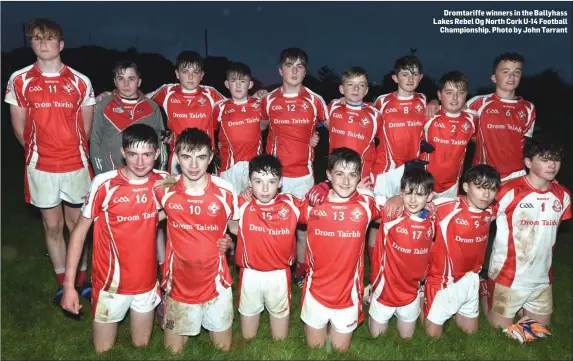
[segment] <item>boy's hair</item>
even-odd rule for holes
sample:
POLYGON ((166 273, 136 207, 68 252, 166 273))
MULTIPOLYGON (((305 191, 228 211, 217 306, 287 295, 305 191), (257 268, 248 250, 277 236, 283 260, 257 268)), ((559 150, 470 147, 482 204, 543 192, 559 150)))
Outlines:
POLYGON ((327 166, 327 171, 332 171, 336 165, 341 163, 347 167, 350 165, 355 165, 355 171, 361 174, 362 168, 362 163, 360 155, 355 151, 349 148, 345 147, 337 148, 332 150, 328 157, 327 166))
POLYGON ((561 161, 564 155, 564 150, 562 145, 551 141, 546 137, 542 135, 537 135, 532 138, 527 138, 524 146, 523 159, 527 158, 531 160, 536 156, 538 156, 544 160, 561 161))
POLYGON ((422 73, 422 65, 420 61, 416 56, 412 55, 408 55, 400 58, 395 62, 393 71, 395 75, 399 74, 401 70, 407 70, 413 72, 417 69, 420 74, 422 73))
POLYGON ((135 124, 128 127, 123 131, 122 136, 122 146, 125 150, 130 147, 136 147, 139 145, 147 144, 152 146, 156 149, 159 148, 159 141, 157 133, 153 128, 145 124, 135 124))
POLYGON ((262 154, 253 158, 249 163, 249 168, 248 172, 249 178, 256 172, 261 173, 268 173, 281 179, 282 175, 282 164, 278 158, 274 156, 266 154, 262 154))
POLYGON ((239 62, 234 62, 229 65, 229 66, 226 71, 226 79, 229 80, 233 78, 240 79, 248 78, 249 80, 252 79, 251 70, 249 66, 243 63, 239 62))
POLYGON ((429 172, 421 168, 411 168, 405 171, 401 179, 400 190, 407 194, 429 195, 434 189, 434 179, 433 175, 429 172))
POLYGON ((112 71, 114 79, 117 75, 124 73, 127 69, 132 68, 135 72, 138 78, 141 78, 141 72, 138 66, 135 62, 128 60, 124 60, 116 63, 116 64, 112 71))
POLYGON ((181 69, 189 67, 194 67, 201 71, 203 71, 204 64, 204 60, 202 56, 198 53, 194 51, 183 51, 176 57, 176 68, 181 69))
POLYGON ((519 62, 523 64, 525 60, 524 56, 516 52, 507 52, 501 54, 494 59, 493 66, 493 70, 492 72, 494 75, 500 62, 504 61, 508 61, 519 62))
POLYGON ((500 176, 497 170, 493 167, 486 164, 479 164, 472 167, 465 172, 462 179, 462 183, 474 184, 483 188, 494 189, 496 190, 500 188, 501 184, 500 176))
POLYGON ((213 152, 211 140, 210 136, 204 131, 200 129, 196 128, 186 128, 177 138, 175 146, 175 153, 177 154, 181 151, 187 151, 192 152, 199 151, 205 147, 210 151, 208 152, 213 152))
POLYGON ((280 55, 280 64, 281 66, 290 61, 294 63, 298 60, 306 67, 308 66, 308 55, 303 49, 299 48, 287 48, 282 51, 280 55))
POLYGON ((59 40, 63 40, 63 32, 61 27, 56 22, 46 18, 36 18, 27 24, 26 29, 26 35, 31 38, 36 30, 41 34, 46 37, 53 36, 59 40))
POLYGON ((443 75, 440 79, 438 83, 438 88, 440 92, 444 89, 447 84, 450 83, 455 87, 461 90, 468 90, 469 81, 467 77, 462 73, 458 71, 450 71, 443 75))
POLYGON ((358 77, 363 76, 366 78, 366 82, 368 83, 368 77, 367 73, 365 69, 361 67, 355 66, 356 67, 347 68, 349 69, 345 70, 342 76, 341 82, 343 85, 345 81, 354 78, 358 77))

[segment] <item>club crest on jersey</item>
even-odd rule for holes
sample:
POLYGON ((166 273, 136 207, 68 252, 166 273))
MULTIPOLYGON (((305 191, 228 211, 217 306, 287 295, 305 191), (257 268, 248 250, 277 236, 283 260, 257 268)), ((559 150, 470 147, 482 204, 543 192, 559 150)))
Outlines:
POLYGON ((553 204, 553 207, 552 207, 555 212, 561 212, 562 210, 562 205, 560 201, 559 200, 555 200, 553 204))
POLYGON ((470 124, 466 122, 461 126, 462 131, 466 133, 468 132, 470 128, 470 124))
POLYGON ((419 113, 421 113, 423 110, 423 106, 421 104, 417 104, 415 108, 415 110, 419 113))
POLYGON ((67 84, 63 86, 63 88, 64 92, 68 95, 72 95, 73 93, 73 87, 71 85, 67 84))
POLYGON ((306 111, 308 108, 309 107, 307 103, 305 102, 303 102, 301 106, 302 109, 306 111))
POLYGON ((366 127, 370 124, 370 120, 369 119, 365 117, 360 120, 360 125, 364 127, 366 127))
POLYGON ((258 102, 254 102, 252 105, 252 109, 259 109, 260 105, 258 102))
POLYGON ((220 212, 221 208, 219 204, 216 203, 218 202, 212 202, 207 208, 207 213, 212 216, 216 216, 220 212))
POLYGON ((284 220, 287 219, 287 218, 289 214, 289 210, 284 205, 278 212, 278 216, 279 218, 284 220))
POLYGON ((491 216, 487 215, 485 216, 484 217, 484 221, 487 227, 490 224, 491 220, 491 216))
POLYGON ((350 219, 355 222, 359 222, 363 217, 364 216, 364 212, 359 208, 358 207, 351 211, 350 215, 350 219))
POLYGON ((201 97, 197 100, 197 102, 199 105, 203 105, 205 104, 207 100, 205 98, 201 97))
POLYGON ((432 228, 428 228, 427 231, 426 235, 428 240, 432 238, 433 232, 432 233, 432 228))
POLYGON ((522 110, 521 109, 518 113, 518 117, 522 120, 526 117, 526 113, 522 110))

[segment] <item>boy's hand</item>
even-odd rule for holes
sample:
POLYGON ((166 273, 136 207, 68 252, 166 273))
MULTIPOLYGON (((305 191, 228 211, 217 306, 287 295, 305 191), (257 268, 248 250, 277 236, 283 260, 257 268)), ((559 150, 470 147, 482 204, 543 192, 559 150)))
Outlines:
POLYGON ((159 137, 159 141, 165 144, 170 144, 173 140, 173 134, 172 132, 168 130, 163 130, 159 137))
POLYGON ((313 136, 311 138, 309 143, 311 147, 315 148, 318 144, 320 139, 319 133, 318 132, 314 132, 313 136))
POLYGON ((244 201, 251 202, 249 201, 253 200, 253 196, 252 189, 249 187, 243 191, 240 196, 244 198, 246 200, 244 201))
POLYGON ((435 149, 433 145, 429 143, 425 140, 421 140, 420 145, 420 153, 431 153, 435 151, 435 149))
POLYGON ((360 182, 358 183, 357 188, 360 189, 371 189, 372 184, 370 176, 365 176, 367 177, 362 178, 360 182))
POLYGON ((65 310, 73 314, 78 315, 82 307, 82 306, 79 302, 79 296, 77 292, 74 287, 69 288, 64 286, 64 290, 61 301, 61 307, 65 310))
POLYGON ((217 246, 222 253, 225 253, 230 246, 232 241, 230 236, 227 234, 225 234, 223 238, 219 239, 217 242, 217 246))
POLYGON ((270 92, 267 91, 269 90, 264 89, 259 89, 253 96, 253 98, 257 99, 261 99, 270 92))
POLYGON ((387 200, 384 206, 384 211, 389 219, 392 220, 396 218, 399 214, 403 212, 404 208, 403 201, 402 197, 399 195, 392 197, 387 200))
POLYGON ((427 119, 430 119, 436 114, 440 107, 440 104, 438 100, 434 99, 427 103, 425 113, 427 119))
POLYGON ((434 216, 435 215, 437 211, 437 207, 435 203, 431 202, 428 202, 425 208, 427 209, 430 214, 430 215, 434 216))
POLYGON ((105 96, 109 96, 113 93, 110 91, 105 91, 101 93, 96 97, 96 102, 100 102, 105 96))
POLYGON ((309 201, 309 205, 313 207, 322 204, 327 197, 331 188, 331 183, 326 181, 318 184, 312 187, 306 195, 306 199, 309 201))

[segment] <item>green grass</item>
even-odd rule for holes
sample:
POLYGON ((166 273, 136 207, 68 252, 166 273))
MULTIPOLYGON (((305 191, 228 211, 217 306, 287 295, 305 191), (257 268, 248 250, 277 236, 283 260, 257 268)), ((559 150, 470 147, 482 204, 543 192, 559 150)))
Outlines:
MULTIPOLYGON (((98 355, 92 351, 90 305, 84 301, 84 318, 78 322, 64 317, 60 309, 51 304, 56 282, 46 250, 39 213, 23 202, 23 155, 10 133, 3 140, 3 154, 9 156, 9 163, 4 156, 2 171, 3 216, 2 221, 2 280, 1 315, 2 359, 142 359, 258 359, 342 359, 346 360, 367 359, 452 359, 490 360, 497 359, 572 359, 572 292, 570 256, 573 250, 571 242, 572 230, 563 229, 559 236, 554 262, 554 312, 553 323, 549 328, 553 336, 524 346, 504 336, 501 331, 490 327, 484 317, 480 314, 480 329, 477 334, 468 336, 459 331, 452 321, 446 322, 443 339, 436 341, 424 335, 419 326, 413 339, 409 341, 399 340, 393 320, 388 334, 375 340, 370 337, 365 322, 355 331, 351 348, 344 354, 311 349, 306 346, 300 314, 300 290, 294 286, 290 335, 286 341, 276 342, 271 340, 267 313, 263 314, 258 338, 246 343, 240 338, 239 315, 235 312, 232 350, 227 354, 212 348, 207 331, 190 339, 182 355, 172 355, 163 348, 161 328, 155 327, 150 346, 145 349, 136 349, 130 343, 127 320, 121 324, 116 347, 106 354, 98 355)), ((236 297, 236 283, 232 288, 236 297)))

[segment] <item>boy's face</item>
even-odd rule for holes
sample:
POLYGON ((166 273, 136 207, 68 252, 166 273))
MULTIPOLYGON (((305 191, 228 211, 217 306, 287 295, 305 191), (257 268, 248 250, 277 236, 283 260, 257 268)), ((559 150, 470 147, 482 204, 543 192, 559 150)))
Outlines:
POLYGON ((334 167, 331 171, 327 170, 326 173, 328 179, 332 184, 334 193, 339 197, 345 199, 351 196, 356 191, 358 183, 360 182, 361 176, 360 171, 356 164, 339 162, 334 167))
POLYGON ((467 95, 467 90, 465 86, 461 88, 455 85, 457 84, 451 82, 447 82, 442 90, 438 92, 438 97, 441 103, 441 107, 448 113, 459 113, 462 109, 464 107, 467 95))
POLYGON ((138 143, 125 148, 121 148, 122 155, 125 159, 128 172, 128 179, 130 174, 134 176, 134 178, 145 178, 151 172, 160 153, 160 149, 147 143, 138 143))
POLYGON ((136 97, 139 88, 142 80, 138 76, 136 72, 133 68, 128 68, 123 70, 123 72, 117 73, 114 79, 114 83, 116 88, 121 96, 127 98, 132 98, 136 97))
POLYGON ((425 208, 426 204, 432 200, 434 193, 435 192, 431 192, 427 194, 423 194, 423 189, 415 189, 413 190, 408 190, 408 192, 402 191, 401 192, 402 197, 404 205, 404 209, 411 215, 417 215, 425 208))
POLYGON ((249 178, 249 185, 252 189, 253 196, 261 203, 268 203, 273 200, 278 192, 278 190, 281 186, 282 182, 281 178, 269 172, 253 172, 249 178))
POLYGON ((200 179, 204 176, 213 157, 213 152, 208 147, 204 146, 202 149, 194 151, 184 150, 186 149, 180 150, 177 154, 178 161, 180 165, 183 175, 191 181, 196 181, 200 179))
POLYGON ((55 59, 59 57, 61 52, 64 47, 64 41, 57 38, 54 35, 47 32, 43 34, 38 28, 32 32, 31 37, 31 46, 35 55, 40 59, 46 61, 55 59))
POLYGON ((497 65, 495 73, 491 77, 492 82, 496 84, 496 88, 508 92, 516 91, 515 90, 519 85, 522 74, 522 63, 520 62, 505 60, 507 61, 502 61, 497 65))
POLYGON ((494 188, 489 188, 483 187, 474 183, 470 183, 464 182, 462 186, 467 195, 468 202, 471 207, 483 210, 487 209, 493 201, 496 195, 498 190, 494 188))
POLYGON ((401 69, 397 75, 392 75, 392 78, 396 84, 397 83, 400 89, 406 92, 414 92, 423 76, 419 71, 417 67, 415 67, 411 69, 401 69))
POLYGON ((203 78, 204 72, 195 64, 184 67, 180 67, 177 69, 175 71, 176 76, 180 83, 183 88, 191 91, 196 89, 200 84, 203 78))
POLYGON ((298 59, 295 61, 288 59, 285 63, 280 66, 279 72, 282 77, 284 83, 288 84, 290 86, 295 87, 301 85, 306 75, 306 66, 298 59))
POLYGON ((535 155, 532 159, 526 158, 525 157, 524 162, 530 173, 548 182, 552 182, 554 180, 560 169, 561 164, 561 160, 551 160, 545 157, 539 155, 535 155))
POLYGON ((342 85, 339 86, 339 90, 340 92, 350 104, 361 104, 365 96, 368 92, 368 82, 366 76, 362 75, 360 76, 347 79, 344 80, 342 85))
POLYGON ((248 95, 248 90, 252 88, 253 83, 249 77, 245 76, 234 75, 230 75, 228 79, 225 81, 225 85, 229 90, 233 99, 240 100, 246 99, 248 95))

